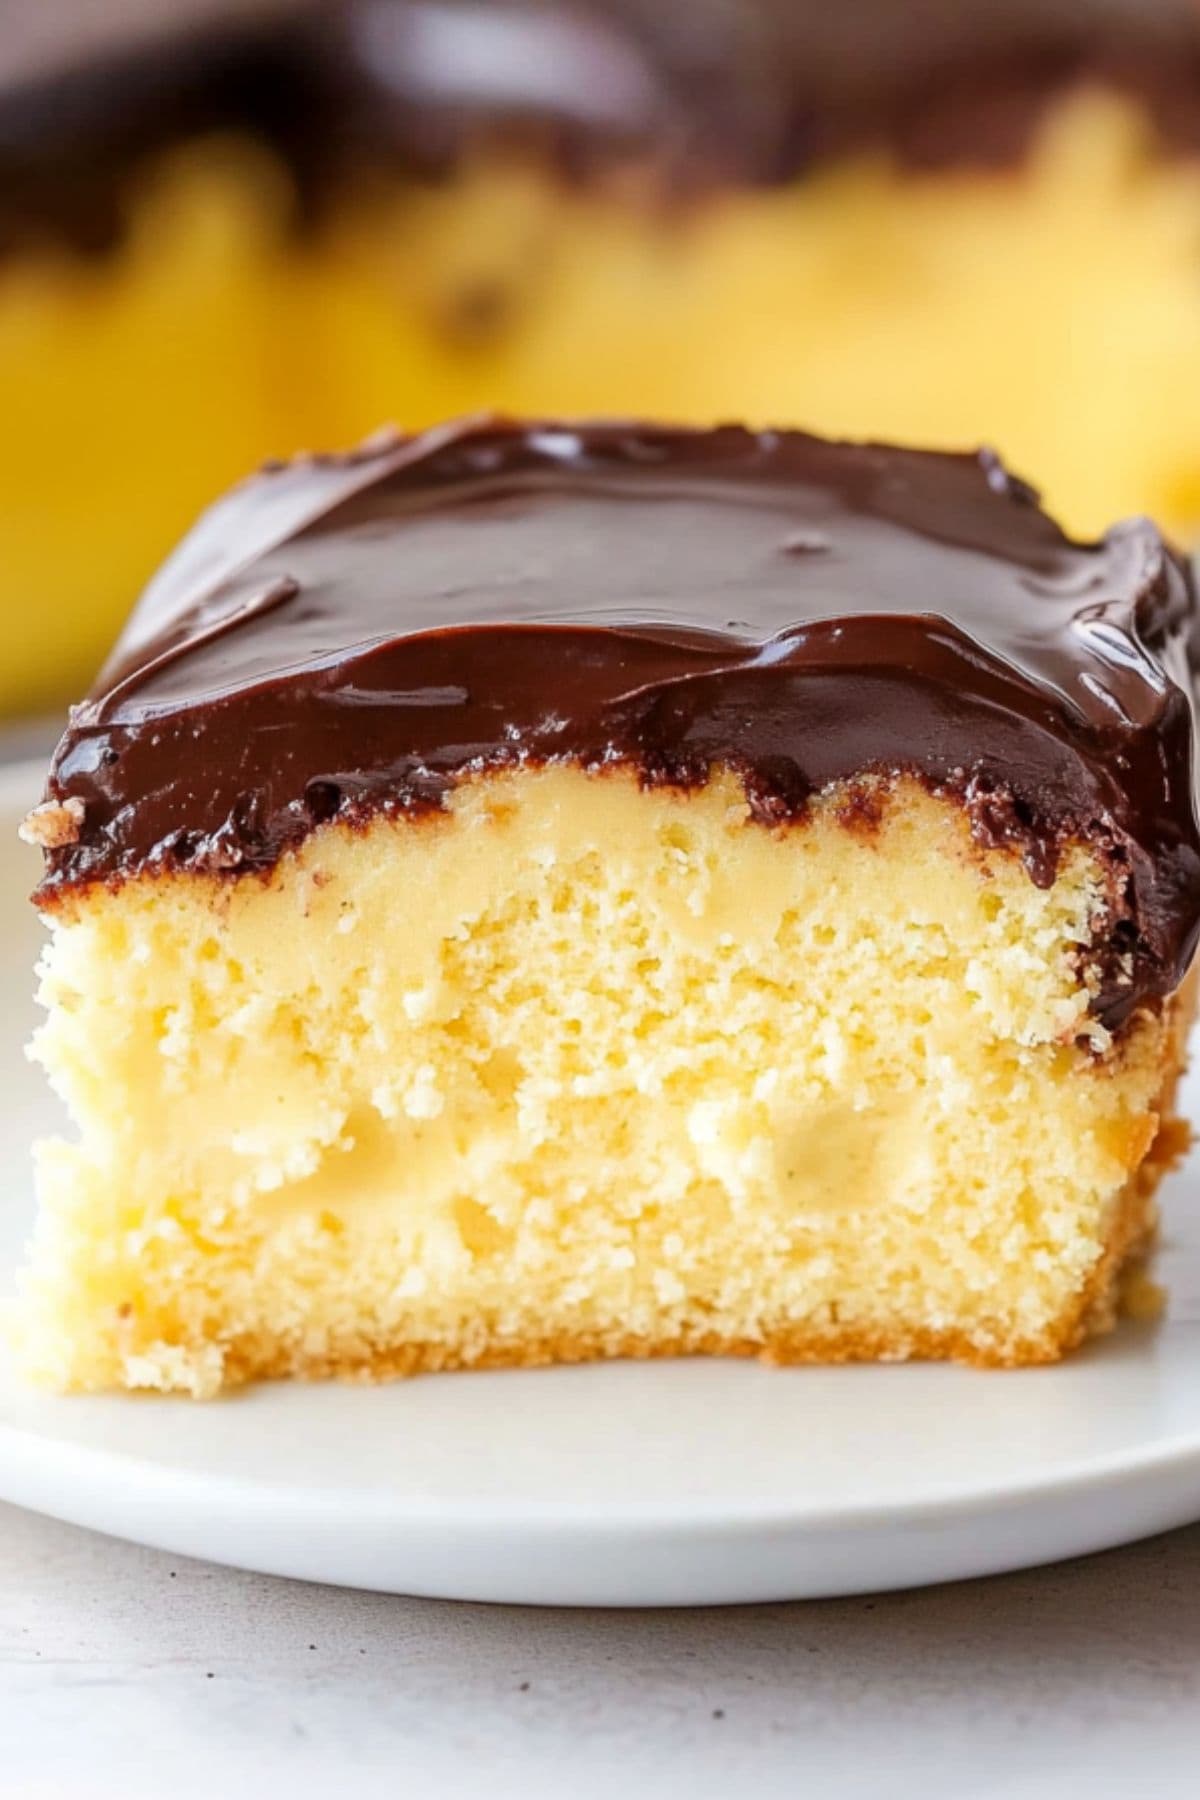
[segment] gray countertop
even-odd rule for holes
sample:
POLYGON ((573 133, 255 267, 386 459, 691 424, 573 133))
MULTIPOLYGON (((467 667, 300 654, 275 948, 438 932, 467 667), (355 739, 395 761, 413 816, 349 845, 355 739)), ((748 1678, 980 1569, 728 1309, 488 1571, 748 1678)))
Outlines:
POLYGON ((293 1800, 347 1794, 358 1800, 447 1800, 476 1795, 492 1800, 599 1800, 602 1796, 843 1800, 1046 1800, 1195 1796, 1200 1790, 1200 1526, 1098 1557, 981 1582, 866 1599, 675 1613, 570 1613, 412 1601, 292 1584, 191 1563, 0 1507, 0 1790, 7 1800, 265 1800, 279 1790, 293 1800))
POLYGON ((63 719, 56 716, 0 723, 0 764, 28 760, 35 761, 48 759, 62 729, 63 719))

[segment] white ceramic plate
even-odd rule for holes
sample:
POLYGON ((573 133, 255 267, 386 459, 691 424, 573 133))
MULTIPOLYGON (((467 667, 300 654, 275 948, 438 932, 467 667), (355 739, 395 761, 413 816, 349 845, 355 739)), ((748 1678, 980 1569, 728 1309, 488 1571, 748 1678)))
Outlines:
MULTIPOLYGON (((772 1371, 738 1363, 688 1362, 423 1378, 382 1388, 270 1386, 209 1406, 153 1399, 65 1399, 28 1392, 0 1365, 0 1498, 171 1551, 295 1577, 426 1595, 521 1602, 626 1605, 751 1601, 849 1593, 988 1573, 1102 1548, 1200 1517, 1200 1160, 1168 1185, 1162 1274, 1172 1288, 1168 1321, 1158 1329, 1129 1327, 1060 1368, 1000 1374, 927 1366, 772 1371)), ((0 772, 0 1285, 5 1289, 30 1217, 29 1139, 57 1124, 55 1107, 21 1050, 33 1019, 30 972, 41 933, 25 902, 37 860, 12 842, 18 815, 37 790, 36 771, 0 772)))

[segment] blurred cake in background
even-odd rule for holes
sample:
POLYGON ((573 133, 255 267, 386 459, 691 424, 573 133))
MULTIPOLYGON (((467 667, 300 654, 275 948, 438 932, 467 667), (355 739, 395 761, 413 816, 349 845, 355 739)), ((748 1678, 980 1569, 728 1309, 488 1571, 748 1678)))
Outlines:
POLYGON ((1186 533, 1200 517, 1200 8, 1180 0, 1019 0, 967 6, 952 0, 545 0, 105 0, 46 0, 36 8, 0 0, 0 600, 6 615, 0 710, 34 709, 79 686, 158 557, 209 495, 268 455, 357 438, 386 416, 408 427, 484 405, 525 412, 646 414, 702 422, 726 415, 952 446, 990 439, 1012 462, 1040 472, 1052 507, 1078 532, 1139 509, 1186 533))

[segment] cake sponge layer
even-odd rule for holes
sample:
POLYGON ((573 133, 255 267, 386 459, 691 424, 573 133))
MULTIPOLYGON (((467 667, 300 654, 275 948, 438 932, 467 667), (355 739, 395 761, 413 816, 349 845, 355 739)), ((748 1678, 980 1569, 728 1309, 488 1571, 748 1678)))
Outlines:
POLYGON ((1104 872, 1083 846, 1066 852, 1052 888, 1037 888, 1013 853, 980 849, 960 808, 909 781, 829 791, 800 820, 773 830, 754 820, 733 774, 690 792, 642 788, 630 773, 556 767, 464 781, 439 814, 322 826, 266 876, 149 875, 66 893, 56 907, 41 996, 51 1009, 36 1051, 71 1107, 81 1139, 40 1148, 41 1213, 18 1318, 21 1354, 32 1373, 57 1386, 181 1389, 201 1396, 253 1375, 364 1373, 697 1350, 751 1352, 782 1360, 947 1355, 989 1364, 1051 1359, 1108 1316, 1119 1263, 1150 1226, 1150 1190, 1167 1142, 1160 1121, 1179 1062, 1183 1007, 1138 1015, 1112 1044, 1088 1012, 1097 977, 1084 952, 1105 902, 1104 872))

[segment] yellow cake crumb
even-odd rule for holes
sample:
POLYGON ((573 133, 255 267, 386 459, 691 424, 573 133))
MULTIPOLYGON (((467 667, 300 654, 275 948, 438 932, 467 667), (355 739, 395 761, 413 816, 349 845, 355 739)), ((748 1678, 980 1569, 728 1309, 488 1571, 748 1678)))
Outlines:
POLYGON ((881 792, 877 824, 864 828, 836 789, 793 826, 756 823, 732 774, 690 793, 641 788, 631 774, 560 767, 488 776, 458 786, 442 815, 323 826, 267 876, 148 875, 60 896, 52 913, 36 1052, 72 1111, 79 1137, 40 1146, 41 1213, 19 1304, 19 1354, 33 1376, 61 1388, 157 1388, 205 1395, 255 1375, 359 1374, 697 1350, 759 1354, 776 1361, 936 1355, 994 1364, 1050 1360, 1109 1318, 1120 1263, 1148 1232, 1159 1128, 1181 1054, 1184 1004, 1137 1017, 1111 1046, 1088 1013, 1096 973, 1081 954, 1105 897, 1102 873, 1083 847, 1068 853, 1052 888, 1036 888, 1015 855, 977 847, 960 808, 905 780, 881 792))

